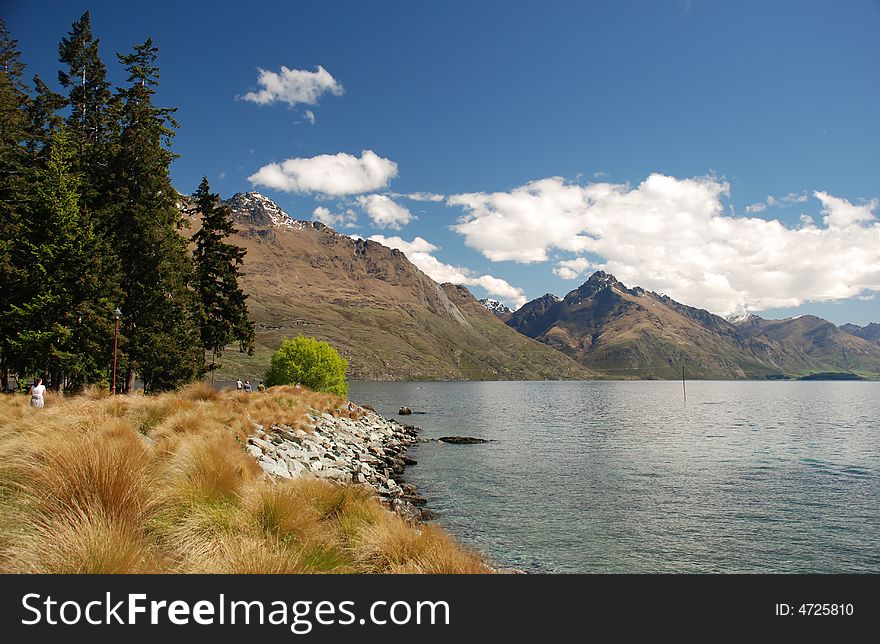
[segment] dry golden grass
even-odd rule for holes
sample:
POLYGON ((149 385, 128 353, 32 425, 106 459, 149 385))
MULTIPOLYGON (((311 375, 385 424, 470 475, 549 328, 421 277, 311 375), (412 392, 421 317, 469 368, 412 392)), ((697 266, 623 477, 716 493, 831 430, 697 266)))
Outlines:
POLYGON ((481 573, 490 571, 476 555, 463 550, 436 526, 412 526, 384 508, 366 488, 341 486, 313 479, 271 482, 242 447, 254 424, 283 423, 309 430, 314 414, 327 413, 357 418, 360 412, 349 412, 341 398, 294 387, 275 387, 263 393, 218 392, 206 385, 197 385, 162 396, 107 396, 95 389, 75 398, 49 397, 44 410, 31 409, 24 396, 0 397, 0 572, 51 573, 285 573, 382 572, 481 573))

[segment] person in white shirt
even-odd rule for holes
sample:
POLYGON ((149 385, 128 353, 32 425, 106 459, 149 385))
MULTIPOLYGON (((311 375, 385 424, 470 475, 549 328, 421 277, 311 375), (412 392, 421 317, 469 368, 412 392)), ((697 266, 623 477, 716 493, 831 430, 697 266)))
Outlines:
POLYGON ((45 401, 44 398, 44 394, 46 389, 42 382, 42 378, 36 378, 32 387, 31 388, 31 397, 30 406, 37 408, 44 408, 45 401))

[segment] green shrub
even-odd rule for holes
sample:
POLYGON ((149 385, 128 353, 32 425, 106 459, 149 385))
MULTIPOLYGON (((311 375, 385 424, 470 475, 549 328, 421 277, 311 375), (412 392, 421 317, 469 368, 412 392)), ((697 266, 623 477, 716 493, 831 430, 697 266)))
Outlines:
POLYGON ((266 382, 268 386, 291 384, 301 384, 315 391, 329 392, 347 398, 348 386, 345 376, 348 364, 329 344, 309 337, 299 336, 294 339, 285 339, 272 357, 270 368, 266 376, 266 382))

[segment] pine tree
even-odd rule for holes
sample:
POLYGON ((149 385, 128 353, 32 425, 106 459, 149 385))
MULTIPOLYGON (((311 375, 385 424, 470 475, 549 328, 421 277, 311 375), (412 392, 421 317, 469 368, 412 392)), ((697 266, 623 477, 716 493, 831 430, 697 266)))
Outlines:
POLYGON ((193 256, 196 276, 195 284, 201 305, 201 343, 206 353, 211 352, 210 370, 213 377, 218 364, 216 360, 227 345, 237 341, 240 351, 253 355, 254 325, 249 319, 245 295, 237 282, 246 250, 223 240, 235 232, 229 209, 220 202, 219 195, 211 193, 208 178, 204 177, 194 195, 197 210, 201 213, 202 227, 192 236, 196 246, 193 256))
POLYGON ((118 295, 112 282, 107 279, 105 266, 112 261, 90 222, 83 215, 79 206, 79 178, 71 171, 72 145, 64 127, 53 134, 47 147, 47 166, 36 171, 32 194, 27 203, 19 237, 16 241, 16 257, 27 270, 23 301, 10 307, 14 329, 10 339, 12 361, 19 371, 47 376, 47 384, 56 390, 62 387, 75 390, 105 378, 112 336, 111 305, 118 295))
POLYGON ((30 137, 28 110, 31 104, 23 80, 24 66, 20 59, 17 43, 10 35, 4 22, 0 18, 0 380, 4 392, 8 387, 10 340, 14 323, 11 316, 11 306, 22 301, 25 274, 14 258, 14 241, 20 237, 23 205, 28 191, 28 141, 30 137))
POLYGON ((46 161, 44 153, 53 134, 60 128, 64 121, 58 113, 66 104, 64 97, 50 89, 39 76, 35 75, 33 79, 34 85, 34 95, 29 102, 27 111, 29 132, 29 138, 27 148, 30 167, 34 168, 45 166, 46 161))
POLYGON ((106 79, 106 68, 99 55, 99 40, 93 37, 90 13, 86 12, 78 21, 74 22, 67 38, 63 38, 59 46, 59 61, 67 66, 57 74, 59 82, 67 92, 67 104, 71 107, 67 122, 78 156, 79 165, 73 168, 83 175, 84 206, 93 210, 99 200, 106 182, 109 168, 109 148, 116 139, 115 115, 117 116, 109 83, 106 79))
POLYGON ((178 232, 185 225, 177 205, 178 194, 171 184, 168 168, 174 156, 168 148, 177 124, 172 117, 174 110, 155 106, 152 100, 158 83, 157 50, 150 39, 134 48, 134 53, 118 57, 129 73, 129 87, 120 91, 122 136, 114 158, 115 173, 114 198, 118 203, 108 232, 121 263, 121 283, 124 291, 123 326, 128 342, 126 375, 122 390, 130 388, 135 371, 142 377, 146 392, 171 389, 199 377, 204 369, 198 322, 198 304, 191 287, 193 279, 192 263, 186 251, 187 240, 178 232))

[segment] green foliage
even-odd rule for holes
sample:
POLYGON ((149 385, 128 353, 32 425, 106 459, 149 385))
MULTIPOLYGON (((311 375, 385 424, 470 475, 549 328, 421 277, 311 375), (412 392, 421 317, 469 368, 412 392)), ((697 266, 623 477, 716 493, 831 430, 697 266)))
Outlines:
POLYGON ((211 193, 209 183, 205 176, 194 195, 197 210, 201 213, 202 227, 193 237, 196 246, 193 256, 196 278, 195 283, 201 306, 200 330, 202 346, 212 354, 210 369, 216 368, 216 358, 229 343, 238 342, 240 350, 252 356, 255 335, 253 322, 249 321, 245 295, 238 283, 242 263, 246 251, 238 246, 224 242, 225 237, 235 233, 229 209, 220 202, 219 195, 211 193))
POLYGON ((20 61, 20 53, 17 48, 17 43, 8 32, 4 22, 0 19, 0 303, 0 370, 3 380, 2 385, 4 389, 7 385, 6 369, 9 363, 9 340, 13 327, 9 306, 21 301, 25 272, 15 259, 15 240, 21 236, 21 206, 28 192, 27 177, 28 158, 27 147, 29 136, 27 112, 31 103, 22 79, 24 66, 20 61))
POLYGON ((166 147, 174 133, 173 109, 156 107, 152 102, 159 76, 156 66, 157 49, 148 41, 134 47, 134 54, 118 56, 130 75, 131 86, 121 91, 121 138, 113 161, 115 171, 113 221, 107 232, 121 261, 122 285, 125 294, 123 326, 127 342, 127 374, 140 373, 147 392, 171 389, 198 378, 203 372, 203 356, 199 334, 199 302, 191 288, 194 278, 192 263, 187 254, 187 241, 178 231, 184 224, 177 203, 177 193, 170 182, 169 165, 175 156, 166 147))
POLYGON ((299 336, 293 339, 285 339, 272 357, 271 366, 266 376, 266 382, 268 386, 299 383, 317 391, 329 392, 344 397, 348 395, 348 385, 345 379, 348 363, 329 344, 310 337, 299 336))
POLYGON ((68 36, 62 39, 58 49, 59 61, 67 67, 58 72, 58 81, 67 93, 65 103, 70 109, 66 120, 71 136, 72 145, 77 151, 74 169, 82 175, 82 207, 88 213, 106 205, 105 197, 113 180, 109 162, 119 135, 118 114, 119 98, 112 95, 110 83, 106 80, 106 68, 99 54, 99 40, 94 37, 91 28, 90 12, 86 12, 78 21, 74 22, 68 36))
POLYGON ((114 308, 120 306, 118 391, 126 391, 136 374, 142 378, 146 392, 174 389, 203 375, 205 348, 218 352, 235 340, 244 351, 252 351, 254 331, 237 281, 244 251, 223 241, 233 230, 227 210, 215 207, 206 181, 197 194, 206 205, 204 228, 196 238, 196 269, 188 253, 188 239, 180 233, 186 223, 178 207, 178 193, 171 184, 169 166, 176 156, 169 148, 175 131, 174 109, 154 105, 158 83, 157 49, 149 39, 118 59, 127 72, 128 86, 112 91, 87 11, 73 26, 57 48, 62 68, 57 77, 65 95, 56 93, 36 75, 32 94, 23 81, 24 68, 16 44, 0 19, 0 374, 6 387, 6 372, 44 375, 50 388, 78 389, 89 384, 106 382, 113 360, 114 308))
POLYGON ((63 383, 72 390, 101 379, 103 367, 109 359, 107 347, 111 331, 111 303, 119 293, 107 278, 105 267, 108 262, 108 252, 79 207, 79 179, 70 169, 71 148, 65 127, 53 134, 48 149, 47 166, 36 171, 33 192, 28 201, 22 222, 21 237, 16 241, 17 261, 28 268, 21 301, 11 306, 10 316, 12 323, 10 354, 17 366, 24 372, 48 374, 55 389, 63 383))

